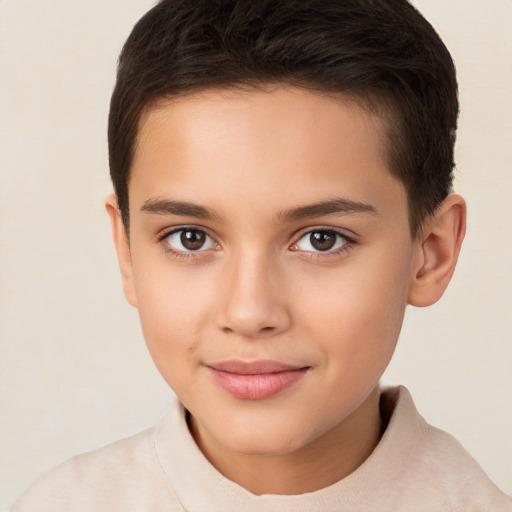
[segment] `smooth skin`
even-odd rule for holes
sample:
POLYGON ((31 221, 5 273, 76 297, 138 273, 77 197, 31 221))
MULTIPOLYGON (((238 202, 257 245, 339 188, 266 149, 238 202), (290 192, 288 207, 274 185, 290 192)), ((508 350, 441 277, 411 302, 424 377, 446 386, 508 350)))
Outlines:
POLYGON ((385 122, 350 100, 284 86, 255 91, 205 91, 161 104, 148 111, 142 119, 129 185, 130 227, 128 240, 114 196, 107 198, 106 207, 110 216, 127 300, 138 309, 146 342, 157 368, 190 413, 190 429, 201 451, 222 474, 255 494, 299 494, 323 488, 347 476, 360 466, 377 445, 384 426, 379 414, 379 380, 390 360, 398 338, 406 305, 426 306, 440 299, 454 270, 465 229, 465 203, 460 196, 450 194, 415 239, 411 237, 405 188, 390 173, 386 162, 385 122), (218 385, 208 367, 232 359, 245 362, 272 361, 308 369, 296 383, 269 398, 254 400, 237 398, 218 385))

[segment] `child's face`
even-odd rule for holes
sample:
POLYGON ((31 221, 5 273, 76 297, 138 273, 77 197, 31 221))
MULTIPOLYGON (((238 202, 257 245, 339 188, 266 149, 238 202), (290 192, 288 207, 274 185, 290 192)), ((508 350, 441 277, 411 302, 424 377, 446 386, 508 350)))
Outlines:
POLYGON ((202 92, 158 106, 143 118, 129 187, 131 264, 125 274, 125 290, 130 301, 139 309, 144 335, 158 369, 191 414, 203 445, 244 454, 290 453, 320 438, 333 429, 340 429, 373 391, 392 355, 399 334, 418 248, 410 236, 405 188, 388 171, 385 156, 383 123, 352 102, 291 88, 279 88, 271 92, 202 92))

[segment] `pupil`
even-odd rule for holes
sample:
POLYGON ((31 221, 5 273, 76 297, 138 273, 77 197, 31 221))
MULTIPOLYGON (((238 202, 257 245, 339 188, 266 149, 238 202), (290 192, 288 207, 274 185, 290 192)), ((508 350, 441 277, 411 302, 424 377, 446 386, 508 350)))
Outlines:
POLYGON ((312 246, 316 249, 320 251, 326 251, 333 248, 336 242, 336 234, 332 232, 324 231, 319 232, 315 232, 310 235, 310 241, 312 246))
POLYGON ((204 245, 206 236, 205 233, 198 231, 182 231, 180 238, 181 242, 184 247, 189 250, 198 250, 204 245))

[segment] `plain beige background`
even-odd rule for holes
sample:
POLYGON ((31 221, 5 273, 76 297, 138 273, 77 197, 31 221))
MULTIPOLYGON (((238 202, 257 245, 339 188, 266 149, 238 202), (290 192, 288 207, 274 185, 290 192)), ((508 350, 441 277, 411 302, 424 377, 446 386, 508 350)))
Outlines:
MULTIPOLYGON (((146 354, 136 312, 124 302, 103 200, 110 189, 107 164, 106 121, 117 56, 132 25, 154 2, 147 0, 0 0, 1 24, 1 259, 0 510, 7 510, 19 493, 37 476, 71 455, 99 446, 152 425, 164 410, 171 394, 146 354)), ((422 414, 433 424, 455 434, 501 488, 512 494, 512 320, 512 92, 512 2, 508 0, 415 0, 415 4, 436 27, 450 49, 458 67, 462 111, 457 152, 456 189, 469 200, 469 230, 457 272, 445 297, 434 307, 424 310, 409 310, 395 357, 383 381, 408 385, 422 414)))

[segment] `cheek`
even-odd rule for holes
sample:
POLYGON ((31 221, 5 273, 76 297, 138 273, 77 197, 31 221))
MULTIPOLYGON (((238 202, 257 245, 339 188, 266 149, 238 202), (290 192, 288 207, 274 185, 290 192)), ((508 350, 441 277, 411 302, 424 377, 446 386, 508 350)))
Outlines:
POLYGON ((304 289, 315 290, 301 301, 304 305, 301 316, 309 324, 310 335, 315 337, 331 359, 331 364, 337 367, 344 366, 344 372, 356 374, 366 368, 368 372, 375 373, 383 372, 393 353, 400 330, 407 301, 407 280, 406 259, 391 256, 381 260, 362 259, 355 263, 351 263, 320 279, 312 280, 304 289))
POLYGON ((189 268, 173 269, 168 265, 152 265, 144 268, 143 272, 135 274, 135 285, 137 294, 139 315, 145 340, 153 360, 166 381, 172 385, 171 380, 179 379, 187 366, 186 362, 193 362, 193 355, 202 337, 206 325, 209 321, 212 287, 208 287, 208 281, 200 277, 197 270, 193 276, 189 268))

